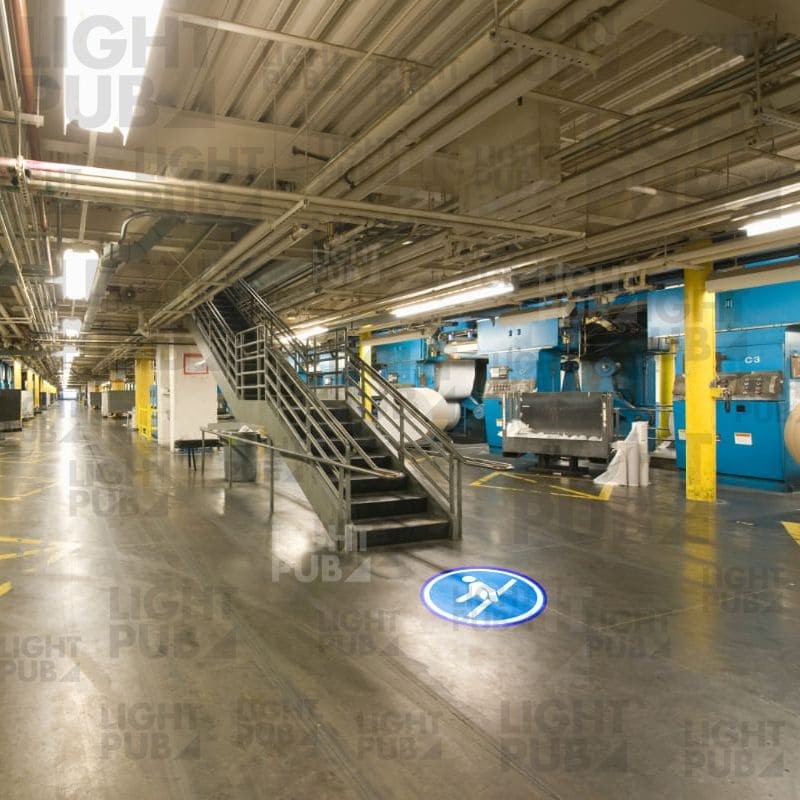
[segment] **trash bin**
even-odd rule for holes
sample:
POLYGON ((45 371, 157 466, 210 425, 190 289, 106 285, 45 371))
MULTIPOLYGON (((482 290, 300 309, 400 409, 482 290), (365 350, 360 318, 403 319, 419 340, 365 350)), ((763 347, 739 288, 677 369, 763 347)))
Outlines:
MULTIPOLYGON (((255 482, 257 475, 257 453, 258 449, 254 444, 250 444, 237 440, 228 440, 225 444, 224 474, 226 480, 237 482, 255 482)), ((242 432, 235 435, 242 438, 257 441, 259 435, 255 432, 242 432)))

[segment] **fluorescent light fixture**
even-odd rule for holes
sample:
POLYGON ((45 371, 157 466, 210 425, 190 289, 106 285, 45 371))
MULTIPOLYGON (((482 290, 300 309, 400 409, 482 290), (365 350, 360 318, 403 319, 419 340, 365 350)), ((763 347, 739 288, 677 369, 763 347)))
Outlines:
POLYGON ((83 130, 112 133, 118 128, 126 142, 144 82, 144 76, 155 32, 163 7, 163 0, 139 0, 127 7, 123 4, 110 4, 105 0, 65 0, 64 34, 65 38, 64 101, 64 130, 74 120, 83 130))
POLYGON ((397 317, 409 317, 441 309, 491 298, 511 293, 514 289, 513 283, 497 282, 472 289, 437 297, 429 300, 398 307, 390 312, 397 317))
POLYGON ((650 196, 654 196, 658 195, 658 190, 654 187, 639 185, 629 186, 629 191, 650 196))
POLYGON ((306 341, 317 336, 325 335, 329 330, 326 326, 317 325, 309 328, 299 329, 293 331, 294 336, 301 341, 306 341))
POLYGON ((754 221, 742 226, 748 236, 754 236, 776 232, 800 226, 800 211, 793 212, 765 218, 754 221))
POLYGON ((738 271, 731 275, 720 274, 719 277, 710 278, 706 283, 706 290, 711 293, 717 293, 785 283, 795 283, 800 281, 800 266, 778 267, 780 268, 738 271))
POLYGON ((281 344, 290 344, 293 339, 305 342, 314 337, 323 335, 330 330, 326 327, 319 325, 310 327, 297 329, 292 329, 292 336, 284 336, 280 338, 281 344))
POLYGON ((82 321, 77 318, 64 318, 62 321, 62 333, 68 338, 78 338, 80 335, 82 327, 82 321))
POLYGON ((75 300, 84 300, 88 298, 89 289, 99 262, 99 255, 94 250, 74 250, 70 249, 65 251, 63 255, 64 269, 64 298, 75 300))

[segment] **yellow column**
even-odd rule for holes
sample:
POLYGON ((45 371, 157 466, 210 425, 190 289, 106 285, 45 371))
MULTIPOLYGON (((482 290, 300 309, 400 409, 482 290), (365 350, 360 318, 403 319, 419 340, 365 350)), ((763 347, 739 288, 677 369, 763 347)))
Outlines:
POLYGON ((669 423, 670 412, 673 402, 673 394, 675 374, 675 365, 676 343, 674 339, 669 341, 669 352, 659 355, 659 373, 658 404, 660 408, 659 418, 657 426, 657 440, 661 442, 671 438, 669 423))
MULTIPOLYGON (((364 340, 369 336, 362 336, 359 349, 359 357, 368 365, 372 364, 372 346, 364 344, 364 340)), ((371 399, 373 392, 373 387, 368 383, 363 386, 365 395, 364 402, 364 410, 367 415, 372 415, 372 403, 371 399)))
POLYGON ((136 422, 139 433, 146 438, 151 438, 151 421, 150 386, 155 383, 155 365, 153 359, 135 359, 135 392, 136 422))
POLYGON ((14 389, 18 390, 22 389, 22 362, 16 359, 15 359, 13 363, 14 383, 14 389))
POLYGON ((716 405, 712 384, 716 378, 715 307, 715 296, 706 291, 706 278, 710 271, 709 267, 702 269, 685 271, 685 366, 686 388, 686 497, 690 500, 712 502, 716 501, 716 405))

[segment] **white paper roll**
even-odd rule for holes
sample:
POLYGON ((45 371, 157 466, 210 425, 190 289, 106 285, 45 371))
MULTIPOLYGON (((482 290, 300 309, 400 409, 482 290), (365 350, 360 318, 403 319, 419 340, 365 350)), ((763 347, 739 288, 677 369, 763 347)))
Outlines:
POLYGON ((444 361, 436 366, 436 389, 447 401, 463 400, 472 394, 475 381, 475 362, 470 360, 444 361))
POLYGON ((625 446, 627 454, 627 486, 638 487, 640 476, 639 472, 640 466, 640 458, 639 443, 633 431, 625 440, 625 446))
MULTIPOLYGON (((442 431, 446 429, 450 416, 447 402, 440 393, 428 388, 413 388, 409 387, 398 389, 409 402, 438 428, 442 431)), ((424 437, 424 431, 410 420, 405 420, 405 434, 418 441, 424 437)), ((396 413, 387 406, 383 411, 392 422, 388 427, 393 433, 397 433, 399 421, 396 413)))
POLYGON ((793 409, 787 420, 784 431, 784 438, 787 449, 794 460, 800 465, 800 404, 793 409))
POLYGON ((449 417, 446 429, 449 431, 455 428, 460 423, 462 412, 461 402, 448 402, 448 409, 449 417))

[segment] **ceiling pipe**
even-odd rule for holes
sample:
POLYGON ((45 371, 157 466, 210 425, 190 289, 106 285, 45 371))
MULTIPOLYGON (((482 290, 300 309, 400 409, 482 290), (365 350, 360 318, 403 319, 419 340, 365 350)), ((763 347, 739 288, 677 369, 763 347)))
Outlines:
MULTIPOLYGON (((20 65, 23 107, 20 111, 30 115, 36 114, 37 108, 30 35, 28 23, 28 12, 26 0, 11 0, 11 4, 13 25, 20 65)), ((50 276, 54 274, 53 262, 48 233, 49 229, 47 214, 43 198, 39 198, 37 204, 37 212, 45 245, 50 276)), ((32 158, 36 160, 41 160, 41 144, 38 130, 32 126, 27 126, 26 130, 32 158)))
MULTIPOLYGON (((342 215, 411 223, 426 223, 439 227, 486 231, 505 234, 526 234, 537 237, 558 236, 569 238, 583 238, 583 232, 550 226, 443 212, 332 198, 317 195, 221 184, 209 181, 201 181, 67 164, 26 161, 24 167, 30 188, 71 199, 81 199, 79 192, 82 186, 132 191, 143 193, 149 190, 162 198, 162 202, 189 203, 189 212, 208 201, 228 200, 232 203, 267 202, 283 204, 284 210, 289 204, 303 203, 305 210, 338 217, 342 215)), ((18 165, 16 159, 0 158, 0 169, 19 182, 18 165)))
POLYGON ((183 220, 178 217, 165 217, 154 224, 141 238, 134 242, 126 242, 123 237, 119 242, 106 244, 97 268, 89 295, 89 301, 82 328, 88 332, 92 329, 110 280, 118 269, 126 263, 142 259, 183 220))
MULTIPOLYGON (((506 74, 520 63, 519 54, 509 50, 501 54, 488 34, 495 23, 493 18, 453 57, 433 72, 423 84, 405 100, 387 113, 360 136, 358 140, 347 147, 318 172, 304 188, 309 192, 335 195, 349 192, 349 185, 344 179, 345 175, 386 147, 393 147, 395 151, 408 145, 408 139, 403 135, 420 116, 420 97, 424 95, 429 116, 435 108, 447 115, 453 112, 453 104, 444 101, 458 88, 458 102, 466 102, 476 95, 460 87, 481 74, 483 81, 493 78, 493 86, 487 82, 484 90, 496 86, 497 76, 506 74), (493 63, 492 76, 485 75, 486 67, 493 63)), ((571 4, 573 25, 580 11, 585 11, 584 17, 599 9, 602 3, 583 1, 571 4)), ((541 14, 541 3, 537 0, 528 0, 515 9, 523 18, 541 14)), ((476 93, 481 91, 481 84, 470 83, 476 93)), ((548 35, 541 26, 542 35, 548 35)))
MULTIPOLYGON (((391 154, 384 147, 347 173, 357 188, 348 189, 340 182, 330 190, 347 198, 363 198, 392 180, 526 94, 528 90, 544 84, 564 68, 564 63, 556 59, 535 58, 523 69, 497 85, 502 62, 513 68, 520 64, 520 54, 515 50, 507 50, 505 61, 503 57, 458 89, 458 114, 453 118, 452 104, 444 103, 433 106, 432 110, 410 125, 404 132, 412 145, 391 154)), ((566 41, 572 46, 586 52, 598 47, 595 14, 602 13, 605 3, 578 0, 552 16, 546 23, 536 30, 538 36, 558 43, 573 30, 577 21, 584 21, 584 28, 566 41)), ((616 36, 661 6, 666 0, 626 0, 602 15, 601 25, 616 36)))

